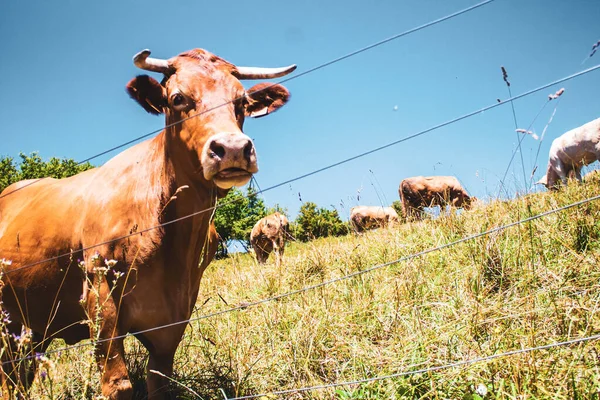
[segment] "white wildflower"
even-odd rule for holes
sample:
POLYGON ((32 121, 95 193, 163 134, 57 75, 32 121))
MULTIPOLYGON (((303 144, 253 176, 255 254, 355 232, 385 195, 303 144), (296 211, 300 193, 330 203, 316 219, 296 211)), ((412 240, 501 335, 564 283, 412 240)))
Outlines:
POLYGON ((475 393, 482 397, 484 397, 487 395, 488 391, 487 387, 483 383, 479 383, 476 388, 475 391, 475 393))

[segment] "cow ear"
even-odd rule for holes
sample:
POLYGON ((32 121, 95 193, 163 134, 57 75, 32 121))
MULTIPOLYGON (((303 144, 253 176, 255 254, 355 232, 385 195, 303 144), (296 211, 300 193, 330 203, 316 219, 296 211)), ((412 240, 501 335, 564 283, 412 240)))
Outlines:
POLYGON ((245 111, 246 116, 257 118, 265 116, 275 111, 285 105, 291 96, 288 90, 283 85, 268 83, 260 83, 249 89, 246 94, 248 101, 245 111))
POLYGON ((138 102, 147 112, 156 115, 163 113, 164 107, 166 107, 167 103, 163 88, 159 82, 147 75, 139 75, 127 83, 126 90, 131 98, 138 102))

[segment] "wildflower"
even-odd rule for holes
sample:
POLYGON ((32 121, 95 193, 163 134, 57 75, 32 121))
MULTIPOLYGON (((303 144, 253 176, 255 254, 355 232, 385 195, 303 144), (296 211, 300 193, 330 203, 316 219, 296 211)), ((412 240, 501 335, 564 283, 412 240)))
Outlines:
POLYGON ((41 378, 44 379, 49 375, 50 375, 55 372, 55 363, 44 355, 40 353, 37 353, 35 357, 39 365, 39 369, 41 378))
POLYGON ((1 304, 3 303, 0 303, 0 320, 2 324, 10 324, 11 322, 9 313, 7 311, 1 310, 1 304))
POLYGON ((533 139, 537 140, 539 139, 538 135, 531 131, 530 131, 523 129, 516 129, 516 132, 519 133, 527 134, 531 135, 533 139))
POLYGON ((93 271, 102 275, 105 275, 109 270, 109 268, 104 266, 98 266, 100 267, 95 267, 94 266, 93 271))
POLYGON ((486 386, 482 383, 479 383, 476 388, 475 391, 475 393, 482 397, 486 396, 488 392, 488 390, 486 386))
POLYGON ((17 345, 18 349, 20 349, 31 342, 32 332, 28 327, 22 326, 21 333, 20 335, 14 334, 12 334, 13 339, 17 345))
POLYGON ((565 89, 563 87, 553 94, 550 94, 548 97, 549 100, 557 99, 559 97, 564 93, 565 89))
POLYGON ((0 259, 0 264, 3 268, 4 267, 12 265, 12 261, 10 260, 6 260, 5 258, 1 258, 3 259, 0 259))
POLYGON ((105 259, 105 264, 109 269, 113 267, 117 264, 118 261, 113 259, 109 260, 105 259))

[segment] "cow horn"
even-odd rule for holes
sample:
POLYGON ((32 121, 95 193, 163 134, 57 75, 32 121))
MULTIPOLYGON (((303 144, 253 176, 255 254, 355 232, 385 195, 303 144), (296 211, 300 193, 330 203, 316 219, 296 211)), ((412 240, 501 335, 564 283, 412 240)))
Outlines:
POLYGON ((267 79, 281 77, 286 75, 294 71, 298 67, 294 64, 286 67, 274 68, 248 67, 236 66, 237 71, 233 74, 239 79, 267 79))
POLYGON ((160 59, 147 57, 151 54, 151 50, 145 49, 136 54, 133 58, 134 65, 141 69, 167 74, 171 69, 168 64, 168 61, 160 59))

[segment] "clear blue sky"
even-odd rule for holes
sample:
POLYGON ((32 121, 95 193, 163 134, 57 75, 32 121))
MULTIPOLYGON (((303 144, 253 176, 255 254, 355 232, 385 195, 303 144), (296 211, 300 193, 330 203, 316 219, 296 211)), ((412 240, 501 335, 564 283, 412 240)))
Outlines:
MULTIPOLYGON (((149 115, 125 95, 124 86, 130 78, 141 72, 132 65, 131 56, 147 47, 158 57, 167 58, 194 47, 201 47, 239 65, 276 66, 298 63, 298 73, 361 47, 476 3, 472 0, 422 0, 254 2, 146 1, 139 0, 91 2, 70 1, 5 1, 0 4, 0 71, 3 82, 0 94, 0 155, 17 156, 19 152, 39 151, 42 157, 58 156, 80 160, 163 126, 163 118, 149 115)), ((262 189, 355 154, 395 140, 508 97, 499 66, 506 66, 514 95, 600 62, 600 52, 581 65, 600 35, 600 1, 589 0, 499 0, 457 18, 397 40, 286 84, 293 96, 288 106, 265 119, 247 121, 245 131, 256 142, 260 171, 256 177, 262 189)), ((511 109, 508 104, 453 125, 264 194, 267 205, 278 203, 295 215, 302 201, 313 201, 322 206, 335 205, 345 218, 353 205, 389 203, 398 199, 397 187, 402 178, 418 175, 456 175, 472 194, 484 198, 497 192, 498 182, 507 165, 516 141, 511 109)), ((600 116, 600 70, 560 86, 567 88, 542 146, 537 177, 545 169, 551 140, 568 130, 600 116)), ((514 103, 519 127, 526 128, 557 86, 514 103)), ((528 176, 531 171, 538 142, 527 136, 522 149, 528 176)), ((512 192, 523 180, 519 154, 508 178, 512 192)), ((556 104, 552 101, 532 127, 540 134, 556 104)), ((93 160, 94 165, 105 162, 112 154, 93 160)))

